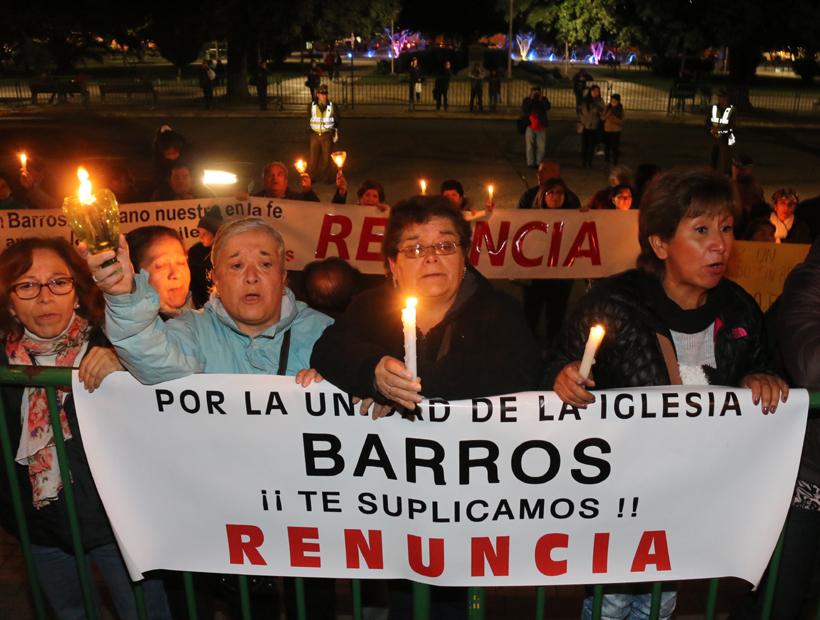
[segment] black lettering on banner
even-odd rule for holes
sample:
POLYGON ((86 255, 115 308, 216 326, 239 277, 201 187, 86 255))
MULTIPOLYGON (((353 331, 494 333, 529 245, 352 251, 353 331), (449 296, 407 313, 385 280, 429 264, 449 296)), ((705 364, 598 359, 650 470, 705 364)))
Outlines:
POLYGON ((408 515, 411 520, 415 517, 416 514, 421 514, 426 512, 426 504, 424 501, 410 498, 408 498, 408 515))
POLYGON ((566 498, 559 498, 552 503, 550 507, 550 512, 553 518, 560 519, 564 519, 570 517, 574 512, 574 503, 570 500, 566 498), (558 509, 561 504, 566 504, 566 513, 562 514, 558 512, 558 509))
POLYGON ((561 411, 559 415, 559 421, 563 421, 564 417, 569 415, 573 416, 576 420, 580 421, 581 417, 579 409, 574 406, 567 403, 563 403, 561 411))
POLYGON ((271 392, 268 401, 266 410, 265 415, 270 415, 272 411, 279 410, 281 411, 283 415, 288 415, 284 405, 280 396, 278 392, 271 392))
POLYGON ((575 448, 574 453, 574 458, 579 464, 592 466, 598 468, 598 473, 594 475, 590 476, 585 475, 580 468, 573 468, 571 471, 572 478, 581 484, 597 484, 607 479, 611 472, 611 466, 609 462, 604 459, 591 456, 586 453, 586 449, 590 447, 598 448, 602 454, 607 454, 611 453, 611 447, 608 442, 601 438, 588 438, 578 443, 575 448))
POLYGON ((543 519, 545 512, 545 502, 543 498, 536 499, 532 507, 526 498, 522 498, 520 501, 520 509, 519 518, 523 519, 527 518, 532 519, 543 519))
POLYGON ((261 410, 255 409, 252 408, 251 395, 249 391, 244 392, 245 397, 246 411, 246 415, 261 415, 261 410))
POLYGON ((309 390, 305 392, 306 405, 306 409, 309 415, 316 416, 316 417, 324 415, 326 408, 326 400, 325 393, 321 392, 319 394, 319 406, 318 410, 314 410, 312 404, 313 393, 309 390))
POLYGON ((354 410, 355 406, 353 403, 353 396, 349 394, 337 393, 333 394, 334 415, 339 416, 341 411, 344 411, 347 416, 350 417, 354 415, 354 410))
POLYGON ((599 503, 597 499, 591 498, 586 498, 580 502, 581 508, 578 513, 581 518, 588 519, 597 517, 599 513, 598 506, 599 503))
POLYGON ((219 391, 214 391, 208 390, 206 393, 206 398, 208 413, 212 414, 216 411, 222 415, 226 415, 226 412, 219 406, 224 403, 225 398, 223 393, 219 391))
POLYGON ((180 405, 182 409, 188 413, 195 413, 199 411, 200 405, 199 395, 194 390, 184 390, 180 395, 180 405), (193 401, 192 407, 187 404, 189 399, 193 401))
POLYGON ((702 407, 699 401, 701 396, 700 393, 695 392, 691 392, 686 394, 685 400, 687 405, 693 409, 687 409, 686 413, 687 417, 695 417, 699 416, 702 412, 702 407))
POLYGON ((339 500, 340 492, 336 491, 323 491, 322 494, 323 511, 327 513, 331 512, 339 513, 343 510, 338 506, 340 502, 339 500))
POLYGON ((307 476, 335 476, 341 473, 344 469, 345 463, 344 459, 339 453, 342 447, 341 440, 334 435, 328 434, 317 434, 303 433, 303 442, 305 461, 305 471, 307 476), (325 468, 321 468, 316 464, 317 459, 330 459, 333 463, 332 467, 325 468), (323 450, 316 447, 316 443, 324 443, 329 444, 328 448, 323 450))
POLYGON ((604 420, 606 419, 607 411, 607 401, 606 394, 601 393, 600 396, 600 405, 601 419, 604 420))
POLYGON ((173 392, 163 389, 155 389, 158 411, 163 413, 165 409, 165 405, 173 404, 174 400, 173 392))
POLYGON ((306 505, 306 509, 308 512, 312 512, 312 504, 311 500, 312 496, 319 494, 315 491, 297 491, 297 494, 302 495, 305 499, 306 505))
POLYGON ((519 480, 527 484, 542 484, 550 481, 556 476, 560 468, 560 455, 556 447, 551 443, 544 440, 531 440, 523 443, 516 447, 513 453, 511 465, 514 476, 519 480), (546 472, 539 476, 532 476, 524 472, 523 465, 523 459, 525 455, 531 449, 539 449, 545 451, 548 455, 550 459, 550 465, 546 472))
POLYGON ((383 501, 383 509, 385 513, 389 516, 396 517, 401 516, 402 512, 402 500, 401 496, 397 496, 396 509, 395 511, 391 511, 389 507, 389 499, 386 493, 382 495, 383 501))
POLYGON ((662 413, 662 417, 667 418, 677 418, 679 413, 675 410, 679 407, 679 401, 670 399, 677 399, 678 395, 677 393, 663 393, 662 396, 663 404, 662 413))
POLYGON ((487 502, 483 500, 474 500, 469 503, 466 508, 465 512, 469 520, 473 522, 481 522, 485 520, 488 516, 486 510, 488 506, 487 502), (473 506, 480 506, 484 508, 485 512, 479 515, 473 515, 473 506))
POLYGON ((446 485, 445 481, 444 470, 442 465, 445 455, 445 451, 442 445, 432 440, 416 438, 406 438, 405 444, 407 481, 411 483, 417 482, 416 467, 426 467, 432 470, 434 477, 434 485, 446 485), (416 454, 417 448, 425 448, 433 451, 432 458, 426 459, 419 458, 416 454))
POLYGON ((496 463, 499 456, 499 448, 494 442, 487 440, 465 440, 459 442, 459 485, 466 485, 470 483, 470 469, 476 467, 483 467, 487 472, 487 483, 499 483, 498 467, 496 463), (485 450, 485 455, 479 458, 471 459, 470 455, 471 449, 481 449, 485 450))
POLYGON ((515 405, 517 401, 515 396, 500 397, 500 422, 516 422, 518 418, 507 414, 516 412, 517 408, 515 405))
POLYGON ((353 474, 354 477, 363 477, 367 467, 374 467, 382 469, 387 479, 396 480, 397 477, 381 440, 378 434, 368 434, 365 439, 360 455, 353 474), (371 458, 371 452, 376 451, 376 458, 371 458))
POLYGON ((506 499, 502 499, 499 503, 493 516, 491 521, 497 521, 501 516, 505 516, 510 520, 514 520, 514 516, 511 507, 506 499))
POLYGON ((483 422, 487 421, 492 417, 493 409, 493 405, 490 399, 486 398, 474 398, 472 401, 472 422, 483 422), (486 414, 482 417, 479 413, 478 404, 486 405, 487 409, 486 414))
POLYGON ((730 391, 726 393, 724 402, 723 407, 720 414, 721 417, 725 415, 728 411, 733 411, 739 416, 741 415, 741 411, 740 407, 739 402, 735 393, 730 391))
POLYGON ((620 394, 616 396, 614 403, 614 411, 616 416, 620 419, 628 419, 632 417, 634 413, 633 399, 631 394, 620 394), (627 410, 624 414, 621 411, 620 405, 623 400, 628 400, 630 404, 629 405, 627 410))
POLYGON ((444 422, 449 418, 450 410, 449 402, 443 399, 434 398, 428 401, 429 422, 444 422), (436 413, 436 405, 444 405, 442 416, 438 417, 436 413))
POLYGON ((544 395, 539 395, 539 421, 553 421, 555 417, 546 414, 546 400, 544 395))
POLYGON ((642 394, 641 393, 642 411, 641 418, 656 418, 656 412, 652 412, 648 411, 648 397, 646 393, 642 394))
POLYGON ((377 513, 378 508, 376 502, 376 497, 373 493, 360 493, 358 497, 360 506, 359 507, 359 511, 368 515, 377 513))

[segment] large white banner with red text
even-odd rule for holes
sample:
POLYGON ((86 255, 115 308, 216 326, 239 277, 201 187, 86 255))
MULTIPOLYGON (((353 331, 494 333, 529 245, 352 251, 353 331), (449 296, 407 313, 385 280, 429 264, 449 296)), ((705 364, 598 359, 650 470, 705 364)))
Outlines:
MULTIPOLYGON (((604 277, 633 267, 639 251, 637 239, 637 212, 596 211, 583 213, 570 210, 498 210, 492 215, 474 220, 474 241, 468 252, 470 261, 488 278, 567 278, 604 277)), ((250 215, 270 220, 286 241, 288 269, 300 270, 311 261, 332 256, 340 256, 351 261, 364 273, 385 273, 380 250, 387 214, 372 207, 351 206, 256 198, 243 202, 222 198, 214 199, 120 205, 121 228, 124 233, 140 226, 163 225, 179 230, 188 247, 198 241, 197 223, 207 209, 217 204, 226 220, 250 215)), ((5 248, 19 238, 39 235, 73 237, 60 210, 22 210, 18 211, 0 211, 0 242, 5 248)))
POLYGON ((808 406, 807 392, 796 389, 775 414, 763 415, 746 390, 683 386, 597 393, 597 402, 582 411, 564 405, 551 393, 525 393, 455 402, 424 401, 419 421, 394 416, 375 421, 357 414, 348 397, 325 382, 303 390, 290 377, 198 375, 154 386, 143 386, 126 373, 113 373, 92 396, 74 380, 76 404, 86 450, 95 480, 133 576, 154 569, 250 574, 368 578, 404 578, 441 585, 547 585, 654 581, 735 576, 755 583, 763 572, 782 527, 796 476, 808 406))

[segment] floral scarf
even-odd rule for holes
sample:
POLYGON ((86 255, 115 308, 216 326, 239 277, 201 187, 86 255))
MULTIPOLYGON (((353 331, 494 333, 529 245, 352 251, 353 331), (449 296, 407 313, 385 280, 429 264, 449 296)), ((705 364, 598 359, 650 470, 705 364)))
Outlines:
MULTIPOLYGON (((53 434, 45 387, 30 387, 25 389, 21 409, 22 432, 16 458, 17 462, 28 467, 32 490, 34 508, 40 509, 55 500, 63 487, 53 439, 53 434)), ((50 340, 39 340, 31 337, 27 332, 17 341, 7 337, 6 348, 9 364, 16 365, 36 365, 36 356, 56 356, 56 366, 72 367, 88 336, 88 322, 75 314, 66 329, 58 336, 50 340)), ((63 405, 64 392, 57 390, 57 400, 62 430, 65 440, 72 439, 63 405)))

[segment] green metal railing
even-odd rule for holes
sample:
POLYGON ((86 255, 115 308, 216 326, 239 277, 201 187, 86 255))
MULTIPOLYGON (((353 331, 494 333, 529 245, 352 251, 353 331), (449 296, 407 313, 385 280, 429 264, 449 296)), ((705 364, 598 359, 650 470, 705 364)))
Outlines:
MULTIPOLYGON (((57 404, 56 388, 71 386, 71 369, 30 366, 0 366, 0 386, 40 386, 46 388, 53 433, 63 484, 64 497, 88 620, 98 620, 94 601, 92 577, 82 546, 79 525, 57 404)), ((37 620, 48 620, 42 592, 36 572, 16 474, 3 399, 0 397, 0 447, 9 480, 15 515, 18 523, 20 541, 31 586, 37 620)), ((769 620, 771 612, 784 537, 785 529, 772 556, 764 599, 762 620, 769 620)), ((413 583, 413 620, 430 620, 430 585, 413 583)), ((484 587, 470 587, 467 594, 469 620, 484 620, 485 614, 484 587)), ((242 620, 252 620, 248 576, 238 576, 242 620)), ((189 620, 198 620, 192 574, 184 571, 183 577, 189 620)), ((715 620, 719 579, 710 580, 704 620, 715 620)), ((361 581, 353 579, 352 584, 353 620, 362 620, 361 581)), ((296 578, 297 619, 306 620, 304 582, 303 578, 296 578)), ((661 581, 653 584, 650 612, 650 620, 658 620, 662 588, 661 581)), ((593 587, 593 620, 600 620, 603 600, 603 585, 593 587)), ((133 584, 138 616, 139 620, 148 620, 141 585, 133 584)), ((537 587, 535 618, 541 620, 545 619, 546 593, 544 587, 537 587)), ((810 408, 820 408, 820 392, 810 395, 810 408)))

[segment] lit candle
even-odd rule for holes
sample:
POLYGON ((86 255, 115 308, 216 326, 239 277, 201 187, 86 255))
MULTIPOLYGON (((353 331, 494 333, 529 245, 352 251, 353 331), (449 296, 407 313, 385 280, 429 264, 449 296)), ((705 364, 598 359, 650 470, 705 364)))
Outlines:
POLYGON ((405 366, 412 374, 415 381, 417 374, 416 333, 416 310, 417 298, 409 298, 407 301, 407 308, 402 310, 402 319, 404 336, 405 358, 405 366))
POLYGON ((426 184, 425 180, 421 180, 420 183, 421 189, 421 193, 422 195, 426 195, 426 184))
POLYGON ((27 158, 25 154, 21 154, 20 157, 21 162, 22 166, 22 172, 25 173, 27 172, 27 158))
POLYGON ((88 173, 84 169, 80 168, 78 170, 78 177, 80 181, 80 185, 78 193, 78 196, 81 203, 86 204, 90 201, 91 195, 91 186, 88 173))
POLYGON ((342 151, 331 153, 331 157, 336 164, 339 169, 341 170, 346 160, 346 152, 342 151))
MULTIPOLYGON (((93 195, 88 173, 82 169, 78 169, 78 176, 80 183, 77 196, 70 196, 65 199, 62 206, 66 219, 78 241, 85 243, 91 253, 96 254, 111 250, 116 251, 118 245, 120 220, 118 206, 115 196, 110 190, 106 189, 99 190, 93 195)), ((117 259, 112 259, 100 265, 104 267, 114 264, 117 259)))
POLYGON ((488 188, 489 198, 491 202, 493 198, 493 194, 494 190, 492 185, 491 184, 488 188))
POLYGON ((295 163, 295 166, 299 173, 302 174, 304 173, 307 167, 307 163, 300 159, 295 163))
POLYGON ((579 373, 583 378, 588 378, 596 353, 605 334, 604 327, 597 325, 590 329, 590 335, 586 345, 584 355, 579 369, 579 373))

